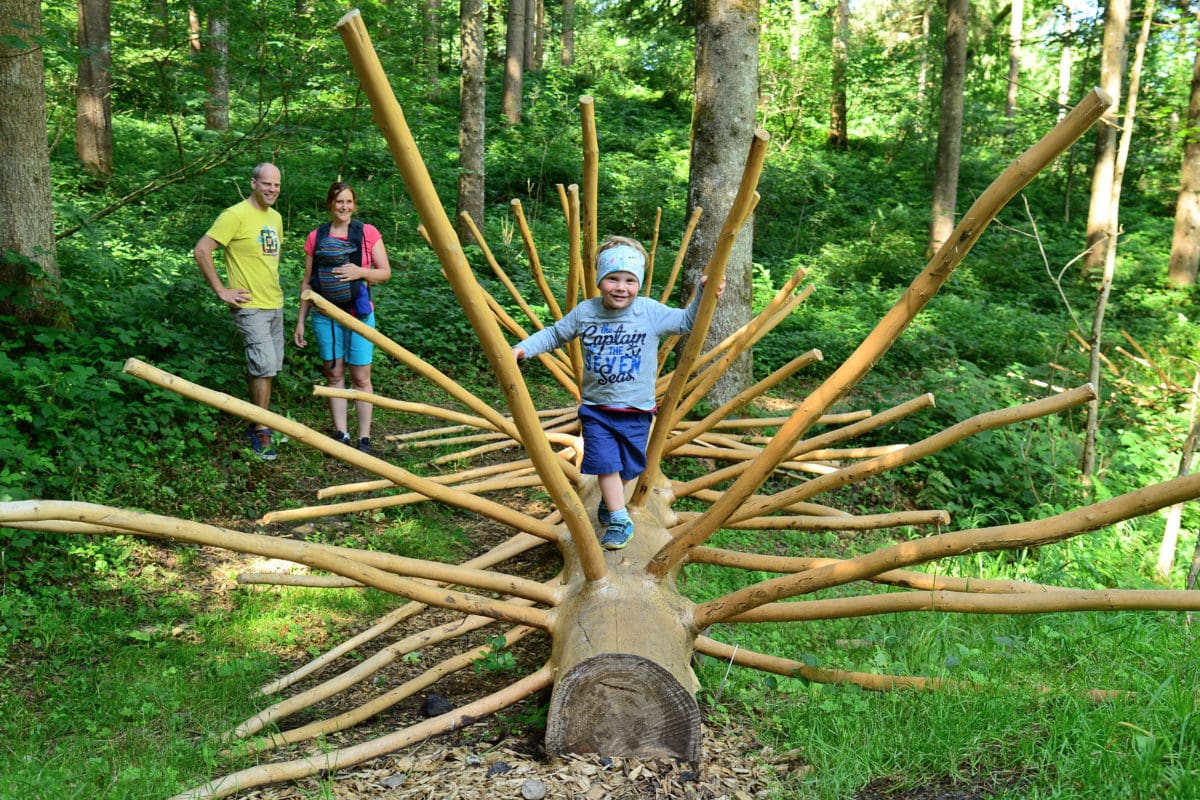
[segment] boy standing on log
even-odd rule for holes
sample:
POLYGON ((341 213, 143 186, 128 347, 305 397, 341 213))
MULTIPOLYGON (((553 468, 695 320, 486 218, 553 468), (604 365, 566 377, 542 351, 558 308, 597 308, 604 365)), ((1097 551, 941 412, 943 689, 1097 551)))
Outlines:
POLYGON ((657 349, 661 337, 689 333, 699 310, 701 295, 699 291, 685 309, 672 308, 639 294, 648 256, 642 244, 628 237, 610 237, 598 248, 596 270, 600 297, 585 300, 552 326, 543 329, 513 347, 513 356, 519 361, 562 347, 578 337, 583 347, 583 371, 579 414, 584 445, 582 473, 596 475, 602 496, 596 517, 605 529, 600 542, 608 550, 622 549, 633 538, 634 526, 625 506, 624 483, 637 477, 646 467, 645 450, 656 405, 657 349))

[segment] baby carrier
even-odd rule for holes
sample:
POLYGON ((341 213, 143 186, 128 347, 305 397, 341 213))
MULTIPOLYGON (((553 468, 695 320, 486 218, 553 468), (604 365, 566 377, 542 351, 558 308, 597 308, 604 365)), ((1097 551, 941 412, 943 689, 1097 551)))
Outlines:
POLYGON ((370 314, 372 309, 369 288, 364 280, 342 281, 332 272, 335 268, 351 263, 363 264, 364 234, 362 221, 352 220, 349 225, 347 239, 341 239, 330 235, 330 223, 323 223, 317 230, 313 254, 313 265, 309 287, 342 310, 357 317, 364 317, 370 314))

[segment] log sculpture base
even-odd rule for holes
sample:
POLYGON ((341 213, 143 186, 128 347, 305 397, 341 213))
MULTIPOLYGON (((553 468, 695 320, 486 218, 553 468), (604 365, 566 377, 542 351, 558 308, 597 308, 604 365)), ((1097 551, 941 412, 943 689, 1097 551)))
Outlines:
POLYGON ((545 741, 548 754, 597 753, 610 756, 672 759, 698 764, 700 756, 700 715, 697 701, 667 670, 650 660, 630 654, 608 653, 590 658, 578 664, 557 682, 552 696, 545 741))

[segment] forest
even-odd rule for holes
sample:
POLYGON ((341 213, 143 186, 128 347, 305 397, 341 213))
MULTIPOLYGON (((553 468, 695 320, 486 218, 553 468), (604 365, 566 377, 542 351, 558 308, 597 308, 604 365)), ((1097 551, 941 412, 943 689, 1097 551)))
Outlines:
MULTIPOLYGON (((688 418, 694 421, 784 368, 789 375, 733 415, 780 420, 838 375, 994 182, 1088 97, 1113 104, 981 229, 961 264, 829 413, 882 412, 929 392, 929 406, 855 442, 873 453, 924 441, 984 415, 1094 388, 1093 401, 983 432, 822 497, 853 515, 939 513, 950 523, 898 522, 866 530, 720 528, 709 545, 784 559, 855 558, 942 532, 1006 530, 1103 504, 1191 474, 1200 423, 1200 293, 1200 4, 1125 0, 813 0, 761 3, 720 0, 431 0, 357 5, 446 215, 454 223, 471 276, 515 319, 525 297, 545 316, 526 233, 555 292, 567 285, 580 240, 563 189, 587 191, 588 115, 595 113, 597 227, 581 243, 620 233, 656 247, 651 288, 683 306, 715 251, 729 256, 710 336, 729 336, 802 280, 805 296, 729 368, 688 418), (763 157, 748 223, 724 253, 721 228, 755 146, 763 157), (792 359, 815 350, 820 357, 791 372, 792 359)), ((293 347, 308 232, 329 219, 325 192, 338 179, 355 188, 358 216, 383 234, 392 278, 372 288, 379 331, 485 405, 507 414, 511 400, 438 245, 336 26, 350 8, 322 0, 0 3, 0 135, 7 156, 0 164, 0 513, 32 500, 95 504, 299 542, 461 565, 512 531, 454 505, 389 503, 304 518, 320 490, 371 476, 356 462, 276 436, 274 461, 254 457, 243 416, 130 375, 130 359, 226 396, 247 399, 241 339, 192 255, 220 212, 250 195, 255 164, 279 167, 286 363, 274 382, 271 412, 329 436, 322 366, 314 346, 293 347)), ((695 773, 592 764, 608 797, 923 798, 1194 798, 1200 796, 1200 650, 1189 599, 1176 606, 1107 606, 1078 611, 866 613, 803 622, 715 622, 705 633, 729 649, 691 654, 704 737, 695 773), (738 649, 789 659, 790 671, 738 666, 738 649), (890 689, 818 678, 839 671, 896 678, 890 689), (930 679, 920 690, 893 688, 911 675, 930 679)), ((551 699, 545 690, 455 731, 344 771, 328 770, 227 794, 194 789, 224 775, 357 742, 345 731, 266 752, 231 747, 226 733, 271 705, 260 688, 391 613, 398 598, 376 587, 333 591, 237 576, 279 566, 196 542, 133 535, 79 535, 0 525, 0 798, 405 797, 521 796, 522 784, 488 766, 521 758, 554 797, 599 796, 555 782, 543 747, 551 699)), ((935 577, 1100 592, 1131 589, 1194 594, 1200 565, 1200 508, 1184 502, 1152 508, 1074 538, 1007 549, 978 548, 922 567, 935 577)), ((459 443, 420 440, 436 423, 415 409, 454 405, 411 364, 375 352, 374 390, 405 405, 374 409, 373 454, 430 480, 469 467, 459 443)), ((461 706, 534 672, 551 647, 480 630, 469 644, 483 648, 444 694, 461 706)), ((680 581, 680 593, 703 609, 775 573, 762 563, 738 576, 696 561, 680 581)), ((773 474, 761 491, 780 494, 859 457, 844 451, 773 474)), ((527 515, 563 504, 549 481, 511 486, 495 500, 527 515)), ((578 402, 549 368, 530 363, 521 373, 540 409, 578 402)), ((367 737, 422 724, 421 694, 363 721, 367 737)), ((411 650, 372 681, 399 684, 445 657, 433 645, 411 650)), ((702 483, 717 462, 681 447, 669 478, 702 483)), ((518 565, 526 583, 551 579, 557 564, 532 555, 518 565)), ((682 498, 679 514, 699 516, 715 501, 682 498)), ((764 444, 787 425, 764 423, 764 444)), ((844 599, 833 586, 813 601, 844 599)))

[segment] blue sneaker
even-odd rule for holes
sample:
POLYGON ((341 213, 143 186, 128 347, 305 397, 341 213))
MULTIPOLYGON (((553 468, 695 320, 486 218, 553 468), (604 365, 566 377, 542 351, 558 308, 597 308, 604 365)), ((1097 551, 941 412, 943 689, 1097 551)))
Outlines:
POLYGON ((597 518, 600 526, 608 528, 607 527, 611 522, 611 513, 608 509, 603 499, 601 499, 597 511, 597 518))
POLYGON ((630 519, 610 522, 600 542, 603 547, 608 550, 618 550, 624 548, 633 537, 634 529, 634 522, 630 519))
POLYGON ((277 456, 274 446, 272 430, 268 429, 259 429, 251 425, 247 430, 247 437, 253 452, 258 457, 264 460, 275 460, 277 456))

